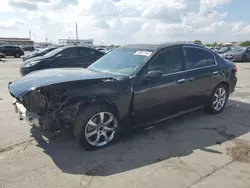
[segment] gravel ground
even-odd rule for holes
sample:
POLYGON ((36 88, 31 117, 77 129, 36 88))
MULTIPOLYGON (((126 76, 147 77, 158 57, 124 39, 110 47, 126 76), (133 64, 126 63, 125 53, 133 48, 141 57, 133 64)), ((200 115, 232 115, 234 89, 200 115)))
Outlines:
POLYGON ((18 116, 14 111, 12 104, 13 98, 9 95, 7 87, 8 82, 17 79, 19 75, 18 68, 22 60, 9 58, 5 61, 0 61, 0 170, 0 188, 32 188, 57 187, 64 188, 68 187, 89 188, 112 188, 128 187, 159 188, 198 188, 225 187, 250 188, 250 123, 249 119, 250 109, 250 63, 238 63, 238 84, 235 92, 231 97, 223 113, 216 115, 207 115, 201 110, 163 123, 146 130, 137 130, 130 134, 123 137, 120 142, 110 147, 91 152, 87 152, 77 145, 76 141, 69 132, 65 131, 55 140, 49 140, 41 136, 24 121, 19 121, 18 116))

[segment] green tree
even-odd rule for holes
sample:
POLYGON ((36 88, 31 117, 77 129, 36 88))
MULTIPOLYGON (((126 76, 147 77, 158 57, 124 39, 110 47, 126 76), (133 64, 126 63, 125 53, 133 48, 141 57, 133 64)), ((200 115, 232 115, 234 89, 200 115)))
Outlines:
POLYGON ((195 40, 194 43, 200 45, 202 45, 202 42, 199 40, 195 40))
POLYGON ((211 44, 207 43, 209 44, 205 44, 205 46, 209 47, 213 47, 214 45, 215 44, 211 44))
POLYGON ((250 41, 244 41, 246 42, 242 42, 241 41, 240 46, 244 47, 245 46, 250 46, 250 41))

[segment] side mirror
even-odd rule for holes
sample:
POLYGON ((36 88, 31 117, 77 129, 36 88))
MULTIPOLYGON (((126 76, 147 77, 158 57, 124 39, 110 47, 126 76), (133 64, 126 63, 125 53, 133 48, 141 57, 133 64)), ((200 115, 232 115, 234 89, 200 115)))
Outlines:
POLYGON ((59 58, 62 57, 62 54, 59 54, 54 57, 57 59, 59 58))
POLYGON ((163 73, 161 71, 153 70, 154 71, 150 71, 144 76, 147 78, 154 79, 158 79, 162 77, 163 73))

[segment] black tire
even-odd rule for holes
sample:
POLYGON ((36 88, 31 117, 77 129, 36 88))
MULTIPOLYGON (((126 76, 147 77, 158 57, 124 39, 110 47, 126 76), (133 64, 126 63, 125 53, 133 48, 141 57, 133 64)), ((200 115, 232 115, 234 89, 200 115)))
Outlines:
POLYGON ((78 142, 85 150, 90 151, 107 146, 111 144, 112 144, 118 140, 120 134, 119 123, 118 117, 114 110, 107 105, 99 104, 101 105, 96 105, 90 106, 85 109, 78 114, 75 120, 74 127, 74 134, 76 137, 78 142), (95 116, 97 114, 101 112, 105 112, 112 114, 116 122, 117 128, 115 129, 115 133, 113 134, 113 138, 107 144, 99 146, 91 144, 88 140, 85 133, 88 125, 89 120, 95 116))
POLYGON ((218 84, 212 93, 209 99, 208 103, 205 107, 205 111, 208 113, 213 114, 217 114, 221 112, 221 110, 222 112, 227 102, 229 95, 229 87, 228 89, 227 85, 223 84, 219 84, 219 86, 218 84), (225 101, 222 107, 221 108, 216 110, 216 108, 215 108, 213 103, 215 98, 216 93, 217 93, 220 88, 222 88, 225 92, 225 101))
POLYGON ((15 58, 19 58, 21 56, 17 53, 15 56, 15 58))

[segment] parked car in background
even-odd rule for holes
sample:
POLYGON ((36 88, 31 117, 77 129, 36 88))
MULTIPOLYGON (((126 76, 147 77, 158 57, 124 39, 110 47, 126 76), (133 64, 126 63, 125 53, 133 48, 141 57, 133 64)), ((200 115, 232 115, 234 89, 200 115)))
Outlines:
POLYGON ((240 61, 244 62, 245 61, 249 61, 250 59, 250 47, 236 47, 231 50, 225 53, 224 58, 232 61, 240 61))
POLYGON ((41 130, 55 132, 67 126, 71 126, 76 137, 80 144, 87 150, 91 150, 105 146, 111 143, 119 138, 119 133, 127 128, 142 127, 163 121, 198 109, 203 108, 209 113, 216 114, 222 111, 230 94, 234 91, 237 81, 236 73, 238 68, 231 62, 224 60, 212 51, 198 45, 181 43, 168 43, 163 45, 149 44, 141 44, 129 45, 115 49, 101 58, 85 69, 81 68, 69 69, 69 68, 38 71, 27 75, 9 85, 10 94, 16 99, 14 105, 22 118, 24 117, 31 121, 34 125, 40 127, 41 130))
POLYGON ((104 55, 102 52, 95 50, 91 48, 76 46, 64 47, 57 48, 45 54, 45 55, 32 58, 26 60, 21 64, 20 71, 21 75, 25 75, 31 72, 38 70, 52 68, 74 67, 84 67, 84 68, 90 65, 104 55))
POLYGON ((56 49, 58 47, 50 47, 52 48, 47 48, 35 51, 35 52, 24 57, 23 56, 23 61, 25 61, 32 58, 45 55, 46 54, 56 49))
POLYGON ((221 47, 217 52, 221 57, 225 58, 225 53, 233 49, 232 47, 221 47))
POLYGON ((219 47, 207 47, 214 52, 216 52, 217 53, 219 49, 219 47))
POLYGON ((18 58, 23 55, 24 55, 24 51, 18 46, 12 45, 3 45, 1 46, 0 47, 0 52, 5 54, 7 56, 15 56, 13 57, 18 58))
POLYGON ((216 52, 219 54, 224 54, 226 52, 231 50, 233 48, 229 47, 222 47, 216 52))
POLYGON ((31 45, 27 46, 22 46, 22 49, 25 51, 32 51, 30 52, 35 51, 35 47, 33 46, 29 46, 31 45))
POLYGON ((106 53, 106 49, 102 48, 97 48, 96 50, 100 51, 101 52, 106 53))

